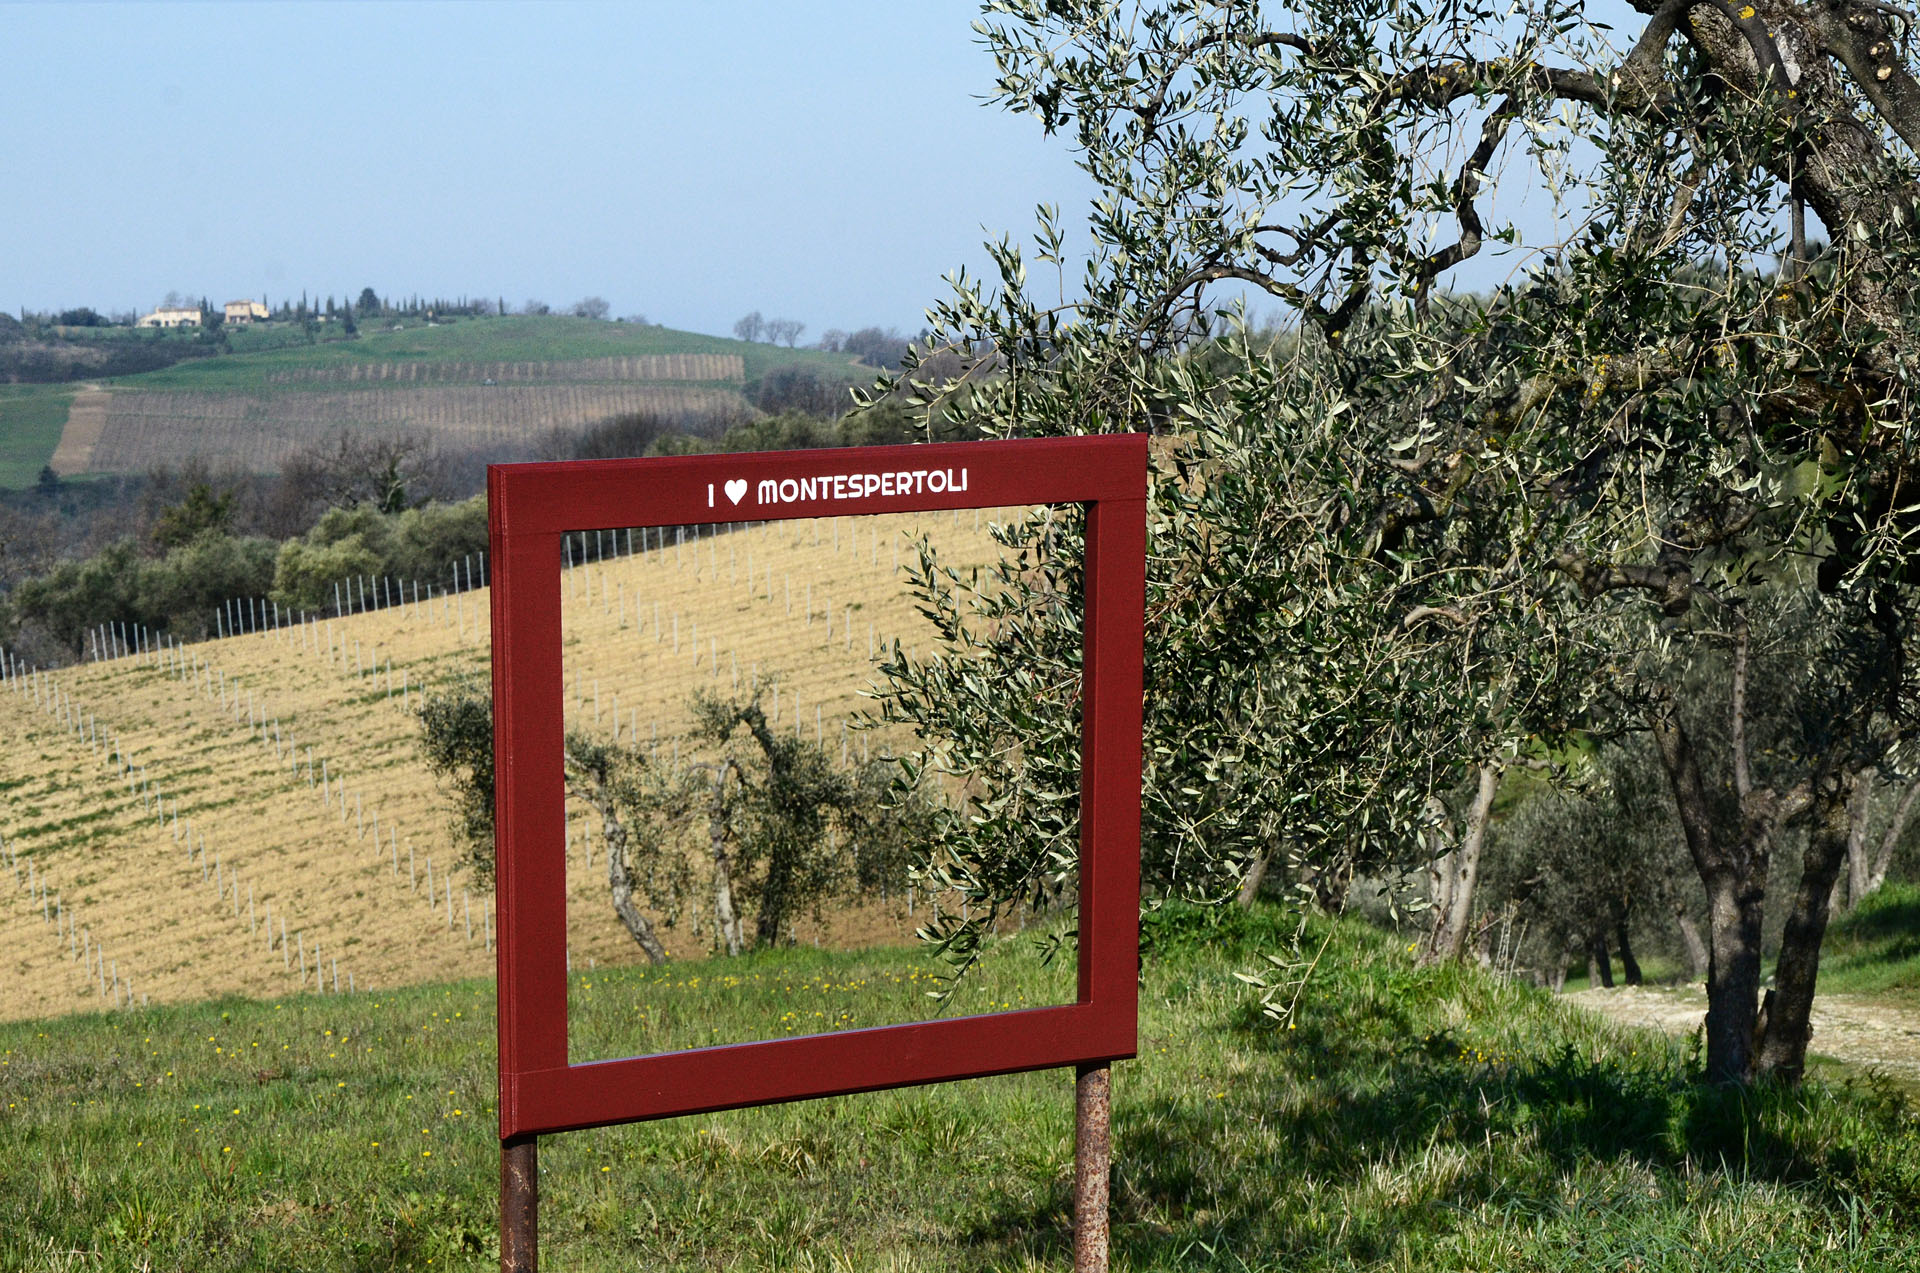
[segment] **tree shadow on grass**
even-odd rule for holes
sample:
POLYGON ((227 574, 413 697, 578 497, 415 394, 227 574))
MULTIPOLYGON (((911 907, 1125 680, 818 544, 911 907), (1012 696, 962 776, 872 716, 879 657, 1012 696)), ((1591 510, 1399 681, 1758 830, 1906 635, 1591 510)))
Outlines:
MULTIPOLYGON (((1478 1222, 1474 1213, 1491 1204, 1505 1225, 1525 1229, 1568 1215, 1570 1189, 1611 1177, 1631 1207, 1649 1207, 1647 1180, 1675 1185, 1701 1171, 1789 1187, 1842 1209, 1865 1199, 1886 1222, 1909 1226, 1920 1212, 1920 1178, 1899 1163, 1913 1136, 1900 1101, 1764 1086, 1745 1089, 1710 1087, 1674 1071, 1671 1060, 1590 1060, 1568 1045, 1552 1055, 1510 1058, 1479 1052, 1444 1033, 1426 1036, 1387 1056, 1339 1031, 1293 1031, 1286 1040, 1290 1062, 1231 1089, 1115 1104, 1114 1244, 1128 1267, 1246 1269, 1378 1263, 1478 1222)), ((1059 1258, 1067 1247, 1068 1184, 1060 1180, 1045 1200, 982 1223, 965 1235, 972 1245, 1059 1258)))

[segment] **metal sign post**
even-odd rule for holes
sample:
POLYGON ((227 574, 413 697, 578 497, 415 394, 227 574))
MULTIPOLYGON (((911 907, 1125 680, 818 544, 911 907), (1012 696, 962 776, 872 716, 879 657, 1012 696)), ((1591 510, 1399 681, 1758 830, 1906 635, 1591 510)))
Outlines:
POLYGON ((1076 1066, 1075 1270, 1106 1269, 1110 1063, 1136 1050, 1146 442, 1140 434, 1095 437, 501 466, 489 467, 493 653, 502 1269, 529 1273, 537 1267, 537 1135, 596 1126, 1047 1068, 1076 1066), (1069 1004, 578 1064, 568 1061, 560 574, 564 533, 1073 502, 1087 506, 1081 738, 1078 989, 1069 1004))
POLYGON ((1074 1273, 1106 1273, 1108 1266, 1109 1235, 1110 1133, 1110 1068, 1107 1064, 1082 1065, 1076 1071, 1075 1166, 1072 1213, 1074 1273))
POLYGON ((528 1135, 502 1139, 501 1153, 501 1266, 504 1273, 532 1273, 537 1269, 538 1187, 537 1137, 528 1135))

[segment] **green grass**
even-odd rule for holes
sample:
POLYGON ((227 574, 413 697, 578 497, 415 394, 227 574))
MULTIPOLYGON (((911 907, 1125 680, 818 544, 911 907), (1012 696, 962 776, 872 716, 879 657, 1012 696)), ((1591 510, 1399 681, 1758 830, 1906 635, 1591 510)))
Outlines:
POLYGON ((72 386, 26 386, 0 385, 0 489, 32 486, 42 469, 49 463, 64 427, 73 393, 72 386))
MULTIPOLYGON (((190 360, 165 369, 115 381, 130 388, 246 391, 299 390, 303 385, 272 385, 267 379, 272 373, 301 368, 344 366, 357 362, 418 361, 567 360, 619 356, 689 353, 741 354, 749 383, 780 365, 799 364, 842 375, 849 370, 845 356, 713 337, 655 326, 606 322, 560 316, 457 319, 431 327, 410 321, 403 331, 390 331, 377 319, 361 324, 359 339, 341 340, 331 333, 317 344, 283 343, 284 324, 238 329, 230 336, 234 355, 190 360)), ((320 381, 304 387, 335 391, 341 386, 320 381)))
MULTIPOLYGON (((1400 945, 1354 923, 1309 932, 1328 944, 1292 1029, 1271 1028, 1233 974, 1283 942, 1284 920, 1267 914, 1211 930, 1186 921, 1164 930, 1142 986, 1141 1057, 1115 1066, 1115 1269, 1871 1269, 1920 1267, 1920 1150, 1913 1117, 1896 1096, 1860 1087, 1733 1093, 1698 1087, 1680 1046, 1618 1029, 1470 969, 1416 970, 1400 945)), ((127 1012, 0 1027, 0 1265, 36 1269, 483 1269, 497 1266, 491 987, 463 983, 365 995, 127 1012)), ((1025 1269, 1065 1267, 1071 1135, 1071 1077, 1052 1072, 547 1137, 542 1143, 542 1247, 548 1269, 1025 1269)), ((786 1012, 897 1007, 911 991, 884 979, 927 967, 923 953, 787 953, 653 971, 575 971, 579 1042, 629 1037, 641 1010, 673 1017, 691 1034, 751 1032, 786 1012)), ((1043 977, 1027 943, 1010 943, 977 995, 1005 1000, 1043 977)))
POLYGON ((1920 999, 1920 884, 1888 884, 1864 900, 1858 908, 1832 921, 1822 953, 1819 987, 1822 992, 1885 995, 1911 1005, 1920 999))

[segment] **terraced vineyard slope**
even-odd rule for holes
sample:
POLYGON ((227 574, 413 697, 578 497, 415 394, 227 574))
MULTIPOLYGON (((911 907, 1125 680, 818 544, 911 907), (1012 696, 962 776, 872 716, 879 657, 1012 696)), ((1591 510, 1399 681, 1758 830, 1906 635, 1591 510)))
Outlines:
MULTIPOLYGON (((312 618, 185 647, 103 632, 97 660, 51 673, 27 669, 9 654, 0 716, 0 1017, 47 1015, 117 1003, 283 993, 301 987, 345 991, 490 972, 491 900, 456 863, 448 800, 420 759, 416 718, 423 689, 488 675, 488 590, 412 580, 374 583, 384 607, 339 618, 312 618)), ((992 559, 991 513, 776 522, 684 538, 656 531, 577 536, 562 581, 569 725, 649 747, 664 763, 692 750, 687 703, 696 686, 746 694, 758 685, 778 727, 812 735, 849 762, 873 747, 905 743, 848 730, 875 662, 891 641, 924 648, 931 632, 901 587, 914 539, 924 532, 961 571, 992 559)), ((571 959, 596 965, 640 958, 607 902, 604 853, 580 810, 568 846, 571 959)), ((801 939, 851 943, 904 934, 909 922, 898 900, 836 917, 823 934, 803 925, 801 939)), ((683 924, 663 934, 675 956, 703 954, 707 940, 683 924)))

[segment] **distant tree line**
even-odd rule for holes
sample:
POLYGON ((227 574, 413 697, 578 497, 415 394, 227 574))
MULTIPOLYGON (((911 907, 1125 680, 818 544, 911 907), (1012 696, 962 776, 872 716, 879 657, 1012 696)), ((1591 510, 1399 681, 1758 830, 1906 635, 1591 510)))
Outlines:
POLYGON ((815 345, 822 351, 847 354, 876 369, 892 369, 901 367, 913 343, 893 328, 866 327, 850 332, 829 328, 815 345))
POLYGON ((900 403, 890 400, 836 418, 794 410, 766 415, 687 417, 648 411, 623 413, 578 430, 556 430, 543 449, 544 459, 596 459, 900 444, 912 442, 961 440, 962 435, 937 424, 930 438, 925 424, 900 403))
MULTIPOLYGON (((895 329, 873 326, 850 332, 836 328, 827 329, 811 347, 826 352, 847 354, 878 370, 900 369, 914 343, 895 329)), ((806 325, 803 321, 785 318, 765 318, 757 309, 737 320, 733 327, 733 335, 739 340, 795 347, 806 325)))
MULTIPOLYGON (((264 597, 297 611, 330 606, 334 581, 361 576, 438 583, 456 563, 487 547, 484 501, 478 495, 485 456, 439 453, 420 437, 375 437, 344 430, 291 456, 277 476, 264 478, 195 461, 149 473, 128 507, 76 506, 76 520, 125 528, 61 560, 43 526, 13 511, 22 505, 68 498, 68 487, 50 474, 46 491, 10 496, 0 516, 0 641, 49 666, 83 657, 86 632, 102 622, 134 623, 190 641, 211 633, 217 604, 231 597, 264 597)), ((928 440, 927 430, 898 402, 886 401, 841 417, 789 408, 772 414, 635 412, 550 434, 536 452, 513 458, 577 459, 875 445, 928 440)), ((826 389, 805 380, 763 386, 762 398, 826 396, 826 389)), ((935 429, 935 441, 958 437, 935 429)))
POLYGON ((72 338, 60 329, 91 329, 114 325, 88 308, 49 314, 24 313, 20 319, 0 312, 0 383, 63 383, 86 378, 131 375, 164 368, 186 359, 220 353, 219 337, 204 330, 191 337, 161 332, 125 332, 126 339, 111 340, 72 338), (64 323, 73 317, 88 321, 64 323))
POLYGON ((771 344, 782 344, 792 348, 806 325, 803 321, 787 318, 765 319, 756 309, 735 322, 733 330, 737 339, 749 342, 764 341, 771 344))
MULTIPOLYGON (((611 316, 611 304, 603 296, 589 295, 558 311, 568 316, 606 322, 611 316)), ((555 308, 541 300, 530 298, 521 304, 518 313, 528 316, 548 316, 556 313, 555 308)), ((648 321, 643 313, 623 317, 617 321, 647 326, 648 321)), ((514 312, 503 299, 496 303, 495 312, 504 315, 514 312)))
MULTIPOLYGON (((341 568, 329 581, 352 573, 438 580, 452 562, 485 546, 485 510, 478 500, 454 500, 474 485, 419 438, 371 438, 344 432, 293 456, 277 477, 264 479, 197 461, 151 472, 127 507, 105 509, 98 519, 126 528, 80 556, 53 562, 27 577, 0 577, 0 639, 45 665, 83 657, 86 631, 103 622, 133 623, 186 640, 211 633, 218 604, 232 597, 267 597, 285 606, 317 608, 320 591, 314 573, 335 564, 341 568)), ((0 549, 11 532, 31 544, 33 524, 13 514, 0 519, 0 549)))
MULTIPOLYGON (((62 383, 84 378, 130 375, 161 369, 190 358, 231 352, 224 307, 207 298, 170 290, 159 307, 198 309, 198 328, 139 329, 137 311, 106 314, 88 306, 46 311, 21 310, 18 317, 0 312, 0 383, 62 383)), ((525 316, 565 315, 597 321, 610 320, 612 304, 603 297, 589 294, 560 311, 538 299, 527 299, 516 309, 503 298, 384 296, 371 286, 352 292, 261 298, 269 322, 291 328, 310 341, 357 337, 362 323, 436 322, 518 313, 525 316)), ((828 328, 810 348, 845 355, 876 370, 889 371, 905 367, 914 343, 895 329, 871 326, 851 331, 828 328)), ((769 401, 755 401, 765 411, 795 410, 837 414, 848 408, 835 385, 822 397, 798 369, 784 369, 769 401)), ((807 324, 794 318, 765 318, 756 310, 734 323, 734 335, 742 340, 796 348, 807 324)), ((648 326, 646 315, 634 313, 616 321, 648 326)))

